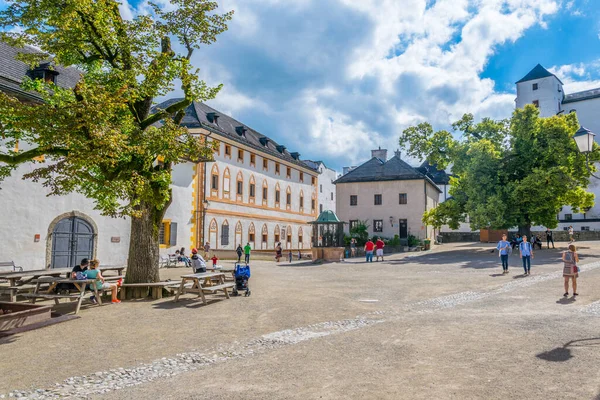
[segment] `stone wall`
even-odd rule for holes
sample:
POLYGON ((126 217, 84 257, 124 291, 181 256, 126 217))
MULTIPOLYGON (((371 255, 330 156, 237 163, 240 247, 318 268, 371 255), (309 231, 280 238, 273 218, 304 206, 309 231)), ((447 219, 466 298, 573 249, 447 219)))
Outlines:
MULTIPOLYGON (((442 238, 442 243, 469 242, 480 242, 480 232, 443 232, 439 234, 442 238)), ((600 231, 575 231, 574 233, 576 241, 587 241, 600 240, 600 231)), ((560 230, 553 230, 553 237, 555 242, 569 241, 568 231, 560 230)), ((532 231, 532 234, 537 234, 544 243, 546 240, 545 231, 532 231)), ((509 231, 508 235, 509 239, 518 233, 517 231, 509 231)))
POLYGON ((442 243, 468 242, 480 242, 480 232, 442 232, 438 235, 442 237, 442 243))

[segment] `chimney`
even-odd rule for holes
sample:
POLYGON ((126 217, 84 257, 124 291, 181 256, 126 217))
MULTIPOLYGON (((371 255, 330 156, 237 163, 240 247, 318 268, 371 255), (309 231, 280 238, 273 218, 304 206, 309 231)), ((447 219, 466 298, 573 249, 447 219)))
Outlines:
POLYGON ((373 150, 371 151, 372 155, 372 159, 374 157, 379 159, 383 161, 386 161, 387 159, 387 149, 381 149, 381 147, 380 146, 377 150, 373 150))
POLYGON ((343 171, 342 175, 345 175, 353 170, 357 168, 357 166, 352 166, 348 167, 343 167, 343 171))
POLYGON ((401 152, 398 148, 395 152, 395 156, 400 159, 401 159, 401 152))

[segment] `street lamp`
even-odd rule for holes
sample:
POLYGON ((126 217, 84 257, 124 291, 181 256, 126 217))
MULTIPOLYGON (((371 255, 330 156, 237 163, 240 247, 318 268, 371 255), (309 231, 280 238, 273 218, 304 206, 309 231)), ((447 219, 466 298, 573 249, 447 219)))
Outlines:
POLYGON ((588 129, 582 126, 574 135, 574 139, 578 148, 579 152, 585 154, 586 160, 586 166, 591 176, 597 179, 600 179, 600 177, 593 174, 589 166, 589 153, 593 151, 594 138, 596 135, 588 129))

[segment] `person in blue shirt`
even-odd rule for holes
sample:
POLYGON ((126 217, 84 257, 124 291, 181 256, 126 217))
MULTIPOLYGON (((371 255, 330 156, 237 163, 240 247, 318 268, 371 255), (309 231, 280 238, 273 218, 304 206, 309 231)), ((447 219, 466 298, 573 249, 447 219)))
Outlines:
POLYGON ((502 240, 498 242, 497 249, 499 252, 501 260, 503 270, 503 274, 505 274, 509 273, 508 266, 508 262, 509 252, 511 248, 510 244, 507 240, 507 236, 508 235, 504 234, 502 236, 502 240))
POLYGON ((533 249, 531 243, 527 241, 527 236, 523 234, 522 241, 519 245, 520 257, 521 257, 524 270, 524 275, 530 275, 531 260, 534 256, 533 249))

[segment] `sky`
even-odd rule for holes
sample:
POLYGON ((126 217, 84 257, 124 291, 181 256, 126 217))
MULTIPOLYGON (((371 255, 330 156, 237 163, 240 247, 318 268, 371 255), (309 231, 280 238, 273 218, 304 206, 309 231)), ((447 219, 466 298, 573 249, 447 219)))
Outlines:
MULTIPOLYGON (((210 84, 224 83, 224 89, 208 104, 302 155, 304 159, 323 160, 327 166, 340 170, 343 166, 356 165, 370 158, 370 150, 378 147, 387 148, 390 154, 398 148, 398 138, 403 129, 427 120, 437 129, 445 129, 465 113, 473 113, 476 117, 507 118, 514 108, 515 83, 539 63, 555 73, 565 84, 565 92, 570 93, 600 86, 600 0, 217 0, 222 11, 236 11, 228 29, 213 45, 201 48, 193 57, 193 64, 201 69, 201 77, 210 84)), ((127 18, 147 11, 146 0, 123 0, 122 12, 127 18)), ((168 0, 154 1, 169 7, 168 0)))

